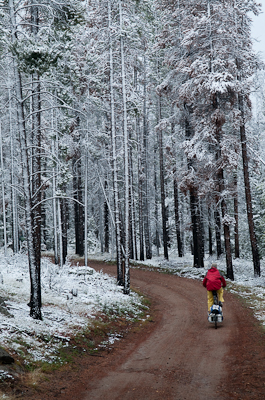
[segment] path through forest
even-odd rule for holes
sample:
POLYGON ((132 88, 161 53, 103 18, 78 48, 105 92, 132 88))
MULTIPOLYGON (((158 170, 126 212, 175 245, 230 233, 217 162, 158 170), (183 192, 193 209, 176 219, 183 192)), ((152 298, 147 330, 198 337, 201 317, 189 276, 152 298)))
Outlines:
MULTIPOLYGON (((249 311, 244 308, 237 299, 226 292, 224 310, 224 323, 216 330, 207 321, 206 292, 200 282, 159 273, 131 269, 131 282, 133 287, 138 289, 153 299, 156 311, 157 320, 153 330, 144 338, 136 338, 139 342, 131 353, 122 357, 118 365, 106 372, 106 376, 98 380, 93 380, 89 383, 82 399, 86 400, 115 399, 133 400, 164 399, 180 400, 189 399, 203 400, 208 399, 264 399, 265 393, 265 339, 259 331, 254 319, 249 311)), ((110 273, 117 273, 113 267, 105 266, 104 271, 110 273)))
MULTIPOLYGON (((228 293, 225 294, 224 321, 216 330, 207 322, 206 291, 200 282, 155 272, 131 269, 131 284, 152 299, 152 305, 154 309, 154 322, 149 322, 147 326, 138 332, 133 332, 115 344, 114 349, 100 357, 87 357, 85 362, 77 368, 75 372, 65 371, 51 379, 45 394, 36 395, 34 399, 87 400, 194 400, 222 400, 241 399, 248 400, 265 399, 265 338, 251 312, 243 306, 238 299, 228 293)), ((90 267, 112 274, 116 274, 116 267, 97 262, 89 262, 90 267)))
POLYGON ((192 399, 200 400, 211 399, 219 399, 218 386, 226 377, 224 365, 227 347, 233 326, 231 322, 231 313, 227 312, 228 316, 225 328, 213 329, 213 325, 207 325, 206 293, 201 283, 186 279, 180 279, 175 276, 132 270, 132 285, 154 299, 160 320, 153 331, 118 368, 108 373, 106 377, 99 381, 92 382, 84 399, 192 399))

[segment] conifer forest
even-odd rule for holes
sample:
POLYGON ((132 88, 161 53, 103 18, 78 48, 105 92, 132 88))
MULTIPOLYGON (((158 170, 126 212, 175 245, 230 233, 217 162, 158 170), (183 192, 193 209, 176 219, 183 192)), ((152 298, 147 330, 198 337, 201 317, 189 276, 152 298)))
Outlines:
POLYGON ((263 62, 253 50, 253 40, 251 36, 251 16, 262 11, 256 0, 38 0, 0 0, 0 160, 1 164, 0 233, 0 246, 15 253, 27 251, 30 276, 30 316, 41 320, 41 251, 53 252, 55 264, 64 265, 70 248, 87 262, 89 253, 96 250, 113 255, 117 263, 117 281, 126 295, 130 293, 130 260, 145 260, 161 254, 169 260, 172 249, 176 249, 179 257, 192 252, 194 267, 203 267, 206 255, 226 259, 226 275, 233 281, 233 259, 248 256, 253 262, 253 276, 260 276, 260 260, 265 254, 265 78, 263 62))

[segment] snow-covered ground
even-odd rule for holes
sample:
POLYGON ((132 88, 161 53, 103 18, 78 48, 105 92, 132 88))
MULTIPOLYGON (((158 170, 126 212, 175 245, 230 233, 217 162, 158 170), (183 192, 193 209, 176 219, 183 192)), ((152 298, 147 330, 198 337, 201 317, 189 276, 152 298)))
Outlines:
MULTIPOLYGON (((22 254, 5 256, 0 252, 0 345, 6 348, 22 354, 25 348, 29 349, 28 355, 23 354, 29 362, 40 360, 52 362, 54 351, 63 344, 67 345, 70 336, 83 329, 94 317, 97 312, 111 312, 119 315, 139 315, 141 311, 141 297, 133 292, 129 296, 122 294, 122 288, 116 285, 115 278, 89 268, 81 267, 72 267, 68 262, 62 269, 55 265, 47 258, 42 258, 42 285, 43 321, 37 321, 30 318, 28 305, 30 288, 27 256, 22 254)), ((260 264, 262 273, 260 278, 254 278, 252 261, 239 259, 233 261, 235 278, 235 282, 229 282, 229 290, 240 295, 245 298, 253 309, 255 315, 265 326, 265 263, 260 264)), ((205 260, 205 268, 197 269, 192 266, 192 255, 179 258, 172 253, 168 262, 161 257, 155 257, 151 260, 142 263, 148 267, 168 269, 174 274, 188 278, 202 280, 209 266, 214 259, 205 260)), ((219 269, 225 273, 225 258, 217 261, 219 269)), ((109 256, 93 254, 90 259, 108 260, 109 256)))
POLYGON ((101 272, 96 272, 93 268, 73 267, 68 263, 62 268, 56 266, 47 258, 42 258, 42 274, 41 278, 42 288, 42 321, 34 320, 29 316, 29 300, 30 288, 27 256, 22 254, 10 255, 6 257, 0 252, 0 346, 12 350, 24 356, 28 362, 41 360, 49 362, 53 362, 53 353, 62 344, 66 345, 71 335, 83 330, 95 316, 96 312, 112 313, 125 316, 129 319, 131 315, 137 316, 142 312, 140 296, 132 292, 129 296, 123 294, 121 287, 116 285, 115 279, 101 272), (25 355, 25 348, 29 350, 25 355))

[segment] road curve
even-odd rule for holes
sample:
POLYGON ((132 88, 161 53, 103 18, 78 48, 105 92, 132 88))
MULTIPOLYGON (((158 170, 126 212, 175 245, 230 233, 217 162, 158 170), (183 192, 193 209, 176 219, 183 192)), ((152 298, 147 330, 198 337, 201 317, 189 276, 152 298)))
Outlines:
MULTIPOLYGON (((213 400, 224 399, 223 395, 220 391, 220 384, 228 378, 225 366, 225 358, 229 348, 229 340, 235 329, 234 311, 229 305, 224 307, 224 322, 215 330, 213 325, 207 322, 206 291, 200 282, 159 273, 134 269, 131 272, 131 285, 155 300, 156 308, 159 316, 159 321, 148 337, 126 358, 113 370, 100 380, 92 381, 88 386, 83 398, 85 400, 114 400, 118 399, 129 400, 168 399, 181 400, 188 399, 204 400, 209 399, 213 400)), ((113 273, 113 267, 104 267, 104 272, 113 273)))
MULTIPOLYGON (((224 321, 216 330, 207 320, 206 292, 201 282, 155 272, 136 269, 131 269, 131 285, 147 295, 152 300, 151 311, 153 322, 147 322, 144 327, 135 326, 119 341, 114 343, 110 351, 105 350, 94 356, 76 356, 70 365, 66 364, 60 369, 44 376, 40 374, 37 385, 27 384, 32 374, 23 376, 14 389, 17 395, 11 398, 21 398, 29 400, 193 400, 265 400, 265 335, 251 311, 247 308, 233 295, 225 292, 224 321)), ((116 267, 97 261, 90 261, 89 265, 97 270, 102 270, 111 275, 116 275, 116 267)))

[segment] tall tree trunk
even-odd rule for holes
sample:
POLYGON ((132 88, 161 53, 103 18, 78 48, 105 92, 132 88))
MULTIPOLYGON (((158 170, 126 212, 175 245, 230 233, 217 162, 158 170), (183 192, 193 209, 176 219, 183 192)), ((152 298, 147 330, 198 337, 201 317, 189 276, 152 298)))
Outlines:
MULTIPOLYGON (((85 176, 84 195, 84 262, 86 268, 88 265, 88 153, 87 155, 89 149, 85 148, 85 176)), ((86 137, 86 141, 88 144, 88 137, 86 137)), ((86 134, 86 136, 88 132, 88 128, 86 134)))
POLYGON ((249 229, 250 238, 252 253, 253 262, 254 270, 254 276, 260 276, 260 259, 255 231, 253 215, 252 204, 252 200, 250 184, 249 173, 248 159, 247 148, 247 140, 245 128, 244 102, 243 96, 239 94, 238 99, 238 103, 239 109, 241 113, 240 128, 240 137, 242 149, 243 170, 244 176, 245 193, 247 210, 247 214, 249 229))
POLYGON ((57 215, 58 223, 58 227, 59 245, 60 262, 60 266, 62 269, 63 265, 63 245, 62 228, 61 210, 61 199, 59 198, 57 198, 57 207, 58 217, 57 215))
MULTIPOLYGON (((168 260, 169 256, 168 255, 168 237, 167 216, 165 200, 166 197, 165 194, 164 168, 163 143, 162 130, 160 127, 157 132, 158 132, 158 142, 159 152, 160 174, 160 179, 161 201, 162 223, 163 237, 164 258, 168 260)), ((161 117, 161 100, 159 96, 158 101, 158 120, 160 123, 161 117)))
MULTIPOLYGON (((110 241, 109 232, 109 210, 107 201, 105 199, 104 204, 104 251, 108 253, 109 251, 109 239, 110 241)), ((108 184, 107 186, 107 181, 105 181, 105 191, 106 191, 108 184)))
MULTIPOLYGON (((234 280, 234 275, 232 261, 232 256, 230 238, 230 229, 229 225, 226 221, 225 218, 227 214, 227 206, 225 201, 223 197, 221 201, 221 206, 223 222, 224 235, 225 247, 226 257, 227 275, 226 273, 228 279, 234 280)), ((224 173, 222 168, 219 172, 220 186, 220 191, 221 197, 224 190, 224 173)))
MULTIPOLYGON (((216 118, 215 125, 215 132, 217 144, 216 154, 217 176, 217 190, 219 194, 219 199, 221 199, 221 207, 223 223, 224 234, 225 248, 226 256, 227 278, 234 280, 234 277, 232 261, 232 256, 230 238, 230 229, 229 224, 226 220, 227 212, 227 206, 224 197, 225 186, 224 181, 224 171, 222 167, 221 168, 222 162, 221 146, 222 130, 223 120, 216 118)), ((213 109, 217 111, 219 106, 218 103, 218 97, 216 93, 213 98, 213 109)))
MULTIPOLYGON (((201 227, 200 205, 198 194, 198 190, 195 183, 193 182, 190 188, 190 203, 191 219, 191 223, 193 242, 193 246, 192 244, 194 262, 193 263, 195 267, 199 268, 204 266, 202 243, 202 233, 200 227, 201 227)), ((186 111, 185 124, 185 135, 188 141, 192 136, 192 128, 190 124, 190 117, 191 111, 187 105, 183 105, 186 111)), ((193 168, 193 160, 188 158, 187 161, 188 169, 193 168)))
POLYGON ((238 205, 238 199, 237 178, 237 174, 235 174, 234 179, 234 212, 235 224, 234 231, 235 249, 235 258, 239 258, 239 224, 238 205))
MULTIPOLYGON (((14 64, 15 86, 17 105, 18 124, 20 145, 21 147, 21 156, 23 175, 23 183, 25 203, 25 219, 27 236, 30 279, 30 300, 29 304, 30 308, 30 316, 36 319, 42 320, 41 309, 41 295, 40 272, 39 260, 35 259, 36 252, 34 250, 34 240, 33 242, 34 229, 32 217, 32 206, 30 188, 30 182, 29 163, 27 149, 27 140, 24 111, 24 105, 22 93, 22 82, 20 73, 18 67, 16 58, 13 59, 14 64)), ((14 8, 14 4, 13 0, 9 0, 9 8, 12 27, 12 42, 15 43, 17 39, 16 33, 17 31, 14 8)))
POLYGON ((174 196, 174 204, 175 218, 175 222, 177 239, 178 251, 178 255, 179 257, 183 257, 183 247, 181 237, 180 223, 179 206, 179 199, 178 188, 178 184, 176 176, 176 168, 174 168, 173 175, 174 196))
POLYGON ((136 119, 136 130, 137 134, 138 152, 138 198, 139 220, 139 236, 140 256, 140 260, 144 262, 144 244, 143 223, 143 181, 142 160, 142 144, 140 130, 140 125, 139 116, 137 116, 136 119))
MULTIPOLYGON (((57 266, 59 262, 58 251, 58 231, 57 220, 56 199, 56 172, 58 168, 58 165, 56 169, 53 165, 52 173, 53 175, 52 181, 52 185, 53 201, 52 199, 53 205, 53 221, 54 241, 54 255, 55 263, 57 266)), ((55 159, 55 142, 53 139, 52 141, 52 154, 55 159)), ((53 112, 52 114, 52 132, 53 130, 53 112)), ((56 144, 57 146, 57 134, 56 136, 56 144)))
POLYGON ((125 259, 124 282, 124 293, 129 295, 130 291, 130 277, 129 254, 129 230, 130 226, 129 221, 129 205, 130 207, 129 194, 129 146, 127 122, 127 96, 126 91, 125 70, 124 51, 124 47, 122 29, 123 29, 122 0, 119 1, 120 25, 120 34, 121 56, 121 62, 122 82, 123 104, 123 119, 124 127, 123 125, 124 143, 124 156, 125 164, 124 168, 125 178, 125 244, 124 248, 125 252, 125 259))
POLYGON ((157 251, 157 256, 159 256, 160 242, 159 230, 158 217, 158 205, 159 199, 158 201, 157 173, 157 142, 154 147, 154 181, 155 201, 155 227, 156 225, 155 233, 155 243, 157 251))
POLYGON ((63 264, 67 263, 66 262, 67 255, 68 233, 67 235, 68 229, 68 208, 67 199, 63 198, 62 198, 60 202, 61 216, 61 221, 62 241, 62 252, 63 264))
MULTIPOLYGON (((32 124, 32 179, 31 177, 32 184, 31 186, 32 190, 31 199, 32 197, 32 213, 33 235, 33 246, 35 254, 35 258, 36 268, 40 275, 41 253, 41 222, 42 218, 41 195, 41 119, 40 110, 41 108, 39 76, 35 76, 32 78, 36 80, 36 84, 33 83, 32 96, 32 111, 33 113, 32 124)), ((32 20, 35 21, 35 18, 32 20)), ((40 276, 39 279, 40 282, 40 276)))
POLYGON ((0 122, 0 150, 1 166, 1 170, 2 178, 1 176, 2 186, 2 199, 3 213, 3 217, 4 237, 4 255, 7 256, 7 235, 6 220, 6 216, 5 197, 5 193, 4 176, 4 172, 3 153, 2 135, 2 131, 1 120, 0 122))
POLYGON ((221 255, 222 253, 222 249, 221 232, 221 219, 218 201, 218 198, 216 198, 216 202, 214 214, 215 227, 216 245, 217 253, 217 257, 218 259, 221 255))
POLYGON ((143 104, 143 166, 145 179, 144 182, 144 228, 145 240, 146 258, 151 260, 152 256, 152 245, 150 225, 149 206, 149 190, 148 186, 149 182, 148 173, 148 164, 147 160, 148 148, 148 135, 147 108, 146 104, 147 100, 147 90, 146 85, 147 87, 146 66, 146 57, 144 54, 144 68, 143 97, 144 97, 143 104))
POLYGON ((109 43, 109 56, 110 78, 110 92, 111 114, 111 134, 113 170, 114 194, 115 223, 116 239, 117 265, 117 281, 120 286, 124 284, 123 274, 122 259, 121 236, 121 223, 119 213, 118 181, 117 159, 116 148, 116 133, 115 120, 114 99, 113 76, 113 56, 112 47, 111 24, 111 2, 112 1, 108 0, 108 5, 109 43))
MULTIPOLYGON (((32 175, 31 179, 32 183, 32 192, 31 196, 32 202, 32 213, 33 235, 33 246, 35 254, 34 261, 35 259, 35 267, 38 275, 38 282, 40 282, 41 256, 41 223, 42 217, 41 194, 41 99, 40 90, 41 92, 40 78, 38 74, 34 74, 32 77, 33 82, 32 85, 32 175)), ((39 19, 39 15, 38 6, 32 4, 31 9, 31 27, 33 35, 36 37, 38 33, 39 19)), ((32 0, 31 4, 36 3, 32 0)))
POLYGON ((211 209, 209 205, 208 210, 208 228, 209 244, 209 253, 210 257, 213 253, 212 234, 212 230, 211 223, 212 218, 211 217, 211 209))
POLYGON ((79 256, 84 256, 84 210, 82 205, 83 201, 82 190, 83 189, 82 184, 82 165, 81 161, 80 138, 79 127, 80 123, 79 116, 76 119, 76 124, 73 128, 74 140, 76 143, 76 148, 75 153, 73 159, 73 186, 74 196, 73 196, 76 201, 74 203, 75 227, 75 242, 76 246, 75 251, 79 256), (76 132, 74 131, 77 127, 76 132))
POLYGON ((17 194, 15 188, 16 183, 15 179, 14 160, 14 139, 13 134, 12 111, 12 103, 11 92, 9 88, 9 112, 10 134, 10 139, 11 161, 11 185, 12 207, 12 229, 13 245, 13 249, 14 253, 18 253, 19 249, 18 230, 18 222, 17 199, 17 194))
POLYGON ((204 266, 203 257, 202 245, 201 224, 199 197, 198 196, 197 190, 194 186, 190 190, 190 201, 191 217, 193 237, 193 247, 194 263, 194 267, 195 267, 199 268, 204 266))
MULTIPOLYGON (((136 226, 135 210, 134 189, 134 181, 133 166, 133 162, 132 151, 130 147, 129 156, 130 170, 129 175, 130 183, 129 181, 130 189, 130 258, 133 259, 137 260, 137 247, 136 226)), ((131 140, 131 136, 129 139, 131 140)))

